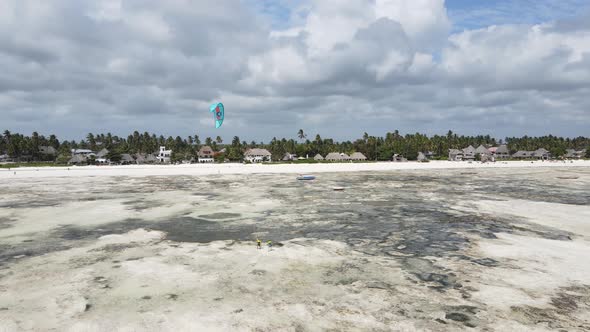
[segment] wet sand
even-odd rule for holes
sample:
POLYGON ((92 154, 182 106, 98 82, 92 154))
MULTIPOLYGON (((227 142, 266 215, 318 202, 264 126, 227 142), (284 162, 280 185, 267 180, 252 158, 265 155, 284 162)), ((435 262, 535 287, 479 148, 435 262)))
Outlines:
POLYGON ((479 168, 471 170, 441 169, 319 174, 317 180, 304 183, 295 181, 292 174, 124 176, 26 177, 0 181, 0 331, 103 331, 107 330, 220 331, 328 331, 450 331, 463 330, 582 331, 590 329, 590 259, 590 168, 583 167, 545 168, 479 168), (254 239, 273 240, 274 246, 256 250, 254 239), (334 191, 332 187, 344 187, 345 191, 334 191))

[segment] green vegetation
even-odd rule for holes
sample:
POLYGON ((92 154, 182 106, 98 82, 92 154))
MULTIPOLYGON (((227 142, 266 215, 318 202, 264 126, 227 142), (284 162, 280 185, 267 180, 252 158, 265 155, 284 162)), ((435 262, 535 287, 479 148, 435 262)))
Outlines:
MULTIPOLYGON (((494 146, 505 143, 511 152, 519 150, 534 150, 542 147, 550 151, 556 157, 564 155, 566 149, 581 150, 590 147, 590 137, 565 138, 553 136, 531 137, 510 137, 503 140, 498 140, 487 135, 469 136, 458 135, 450 131, 445 135, 435 135, 430 137, 420 133, 401 135, 397 130, 388 133, 383 137, 370 136, 366 132, 359 140, 338 142, 330 138, 323 138, 317 133, 312 141, 301 128, 294 136, 298 139, 274 138, 268 143, 245 142, 235 135, 229 144, 223 144, 223 139, 219 136, 214 139, 210 137, 205 138, 205 145, 211 146, 217 152, 216 161, 241 161, 246 150, 250 148, 266 148, 272 153, 274 161, 280 161, 287 152, 312 159, 317 154, 324 156, 332 152, 343 152, 349 154, 360 151, 369 160, 390 160, 394 154, 399 154, 410 160, 416 160, 419 151, 432 151, 435 159, 447 159, 448 148, 460 149, 472 145, 477 148, 480 144, 494 146)), ((18 162, 57 162, 61 164, 67 163, 72 149, 88 149, 97 152, 104 148, 109 151, 107 158, 115 162, 121 159, 122 154, 143 154, 156 153, 161 145, 173 151, 172 161, 195 160, 202 143, 198 134, 184 138, 159 136, 146 132, 142 134, 136 131, 125 138, 110 134, 88 134, 85 139, 78 141, 59 141, 55 135, 46 137, 35 132, 30 136, 26 136, 6 130, 0 139, 0 155, 5 154, 11 159, 18 162), (52 147, 56 152, 49 154, 40 147, 52 147)), ((291 163, 311 163, 316 162, 311 160, 297 161, 291 163)), ((590 157, 588 148, 586 157, 590 157)))
POLYGON ((63 164, 51 162, 21 162, 17 163, 0 164, 0 168, 6 169, 9 168, 9 169, 23 167, 59 167, 68 166, 65 164, 63 164))

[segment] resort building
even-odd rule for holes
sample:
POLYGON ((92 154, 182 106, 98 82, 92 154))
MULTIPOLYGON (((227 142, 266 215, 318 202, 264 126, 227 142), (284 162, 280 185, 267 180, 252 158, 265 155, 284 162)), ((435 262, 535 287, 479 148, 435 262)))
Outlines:
POLYGON ((87 158, 85 155, 81 154, 75 154, 68 160, 68 164, 71 165, 82 165, 87 163, 87 158))
POLYGON ((517 159, 529 159, 533 158, 534 151, 519 150, 511 156, 514 158, 517 159))
POLYGON ((159 154, 156 156, 157 160, 161 163, 169 163, 171 162, 171 158, 172 150, 166 150, 165 146, 160 146, 159 154))
POLYGON ((475 153, 476 155, 479 154, 480 156, 485 155, 491 155, 491 151, 490 153, 489 149, 482 145, 478 146, 479 147, 475 149, 475 153))
POLYGON ((109 150, 105 148, 104 148, 101 150, 96 154, 97 158, 106 158, 109 153, 109 150))
POLYGON ((129 154, 121 154, 121 164, 124 165, 134 164, 135 163, 135 159, 129 154))
POLYGON ((417 159, 417 161, 421 162, 425 162, 429 160, 428 159, 424 153, 422 152, 418 152, 417 159))
POLYGON ((565 154, 564 157, 570 159, 581 159, 585 157, 586 153, 587 150, 585 149, 581 150, 567 149, 565 154))
POLYGON ((199 150, 197 154, 199 163, 213 163, 214 161, 214 152, 212 148, 208 146, 202 146, 199 150))
POLYGON ((448 156, 449 161, 462 161, 464 155, 462 150, 454 149, 449 149, 449 158, 448 156))
POLYGON ((461 151, 463 151, 463 160, 467 160, 470 161, 475 159, 476 149, 471 145, 461 151))
MULTIPOLYGON (((505 159, 510 158, 510 153, 507 147, 507 145, 501 145, 495 149, 495 154, 493 150, 492 153, 496 159, 505 159)), ((492 149, 491 147, 490 150, 492 149)))
POLYGON ((326 155, 325 160, 328 161, 341 161, 341 158, 340 153, 333 152, 326 155))
POLYGON ((86 156, 87 157, 92 155, 96 156, 96 155, 92 150, 86 149, 73 149, 72 148, 71 153, 73 156, 78 155, 86 156))
POLYGON ((297 159, 297 155, 296 154, 286 153, 283 158, 282 161, 292 161, 297 159))
POLYGON ((352 154, 349 159, 355 161, 366 161, 367 159, 363 154, 359 152, 356 152, 352 154))
POLYGON ((551 155, 549 151, 543 148, 539 148, 533 152, 533 157, 542 160, 547 160, 551 159, 551 155))
POLYGON ((324 157, 320 154, 316 154, 316 156, 314 158, 315 161, 323 161, 324 159, 324 157))
POLYGON ((267 150, 265 149, 261 149, 256 148, 252 149, 248 149, 244 154, 244 160, 252 163, 261 162, 270 162, 272 157, 271 153, 267 150))
POLYGON ((394 154, 392 160, 394 162, 407 162, 407 159, 402 156, 403 155, 398 154, 394 154))

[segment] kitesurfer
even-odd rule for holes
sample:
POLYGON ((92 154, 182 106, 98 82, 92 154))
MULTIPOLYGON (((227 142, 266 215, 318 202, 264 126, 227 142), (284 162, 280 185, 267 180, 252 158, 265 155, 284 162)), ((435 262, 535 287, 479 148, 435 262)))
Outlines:
POLYGON ((262 241, 259 239, 256 240, 257 244, 257 249, 261 249, 261 245, 262 241))
POLYGON ((272 248, 272 242, 270 239, 267 243, 267 245, 269 248, 270 251, 272 248))

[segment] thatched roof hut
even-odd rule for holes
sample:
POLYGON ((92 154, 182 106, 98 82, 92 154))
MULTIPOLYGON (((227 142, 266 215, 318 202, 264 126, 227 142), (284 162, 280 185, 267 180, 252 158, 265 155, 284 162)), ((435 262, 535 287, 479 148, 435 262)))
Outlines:
POLYGON ((349 159, 351 160, 358 161, 364 161, 368 159, 360 152, 356 152, 352 154, 349 159))

